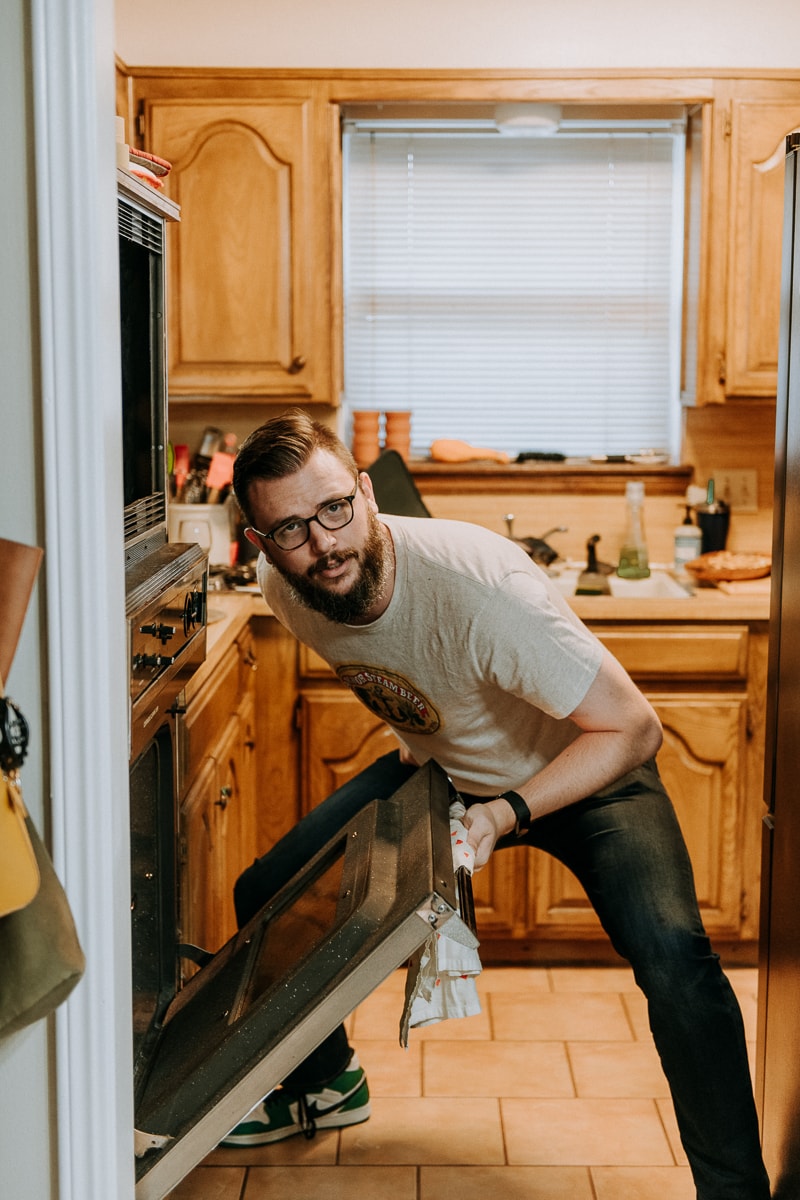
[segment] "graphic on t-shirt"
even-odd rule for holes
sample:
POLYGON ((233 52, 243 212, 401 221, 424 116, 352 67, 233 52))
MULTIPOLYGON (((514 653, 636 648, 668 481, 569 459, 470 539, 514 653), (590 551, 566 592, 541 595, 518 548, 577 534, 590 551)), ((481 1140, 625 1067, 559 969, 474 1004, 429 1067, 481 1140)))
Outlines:
POLYGON ((346 664, 336 668, 337 675, 372 712, 398 729, 410 733, 434 733, 440 728, 440 717, 434 706, 402 676, 375 668, 362 665, 346 664))

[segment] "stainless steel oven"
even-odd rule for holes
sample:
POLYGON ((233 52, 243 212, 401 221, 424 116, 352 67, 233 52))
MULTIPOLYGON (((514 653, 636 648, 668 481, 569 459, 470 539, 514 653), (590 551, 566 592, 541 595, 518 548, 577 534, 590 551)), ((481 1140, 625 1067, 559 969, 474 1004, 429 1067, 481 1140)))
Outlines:
POLYGON ((176 945, 179 911, 175 851, 179 762, 175 728, 183 687, 205 657, 207 557, 195 545, 165 545, 130 568, 127 578, 127 611, 130 691, 130 756, 129 789, 131 855, 132 989, 134 1076, 137 1081, 146 1070, 148 1048, 154 1037, 166 1002, 178 988, 176 945))

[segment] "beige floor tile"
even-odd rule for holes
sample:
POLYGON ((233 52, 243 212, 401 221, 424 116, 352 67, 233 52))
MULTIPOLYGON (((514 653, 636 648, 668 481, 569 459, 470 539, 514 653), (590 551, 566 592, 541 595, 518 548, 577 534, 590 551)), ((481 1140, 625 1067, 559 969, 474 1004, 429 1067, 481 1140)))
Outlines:
POLYGON ((524 998, 518 996, 492 995, 488 997, 495 1040, 609 1040, 632 1041, 632 1032, 620 997, 615 994, 601 994, 540 993, 535 992, 524 998))
POLYGON ((558 992, 626 992, 635 990, 636 986, 632 970, 626 967, 596 967, 561 967, 549 969, 552 990, 558 992))
POLYGON ((745 1030, 745 1035, 748 1041, 755 1042, 757 1033, 757 995, 746 992, 737 992, 737 996, 742 1014, 745 1030))
POLYGON ((246 1169, 242 1167, 207 1167, 201 1166, 192 1171, 177 1187, 168 1194, 167 1200, 240 1200, 246 1169))
POLYGON ((688 1166, 688 1161, 680 1139, 674 1108, 671 1099, 658 1098, 656 1103, 676 1164, 683 1166, 688 1166))
POLYGON ((403 1049, 396 1038, 392 1040, 379 1040, 359 1039, 357 1045, 359 1059, 366 1073, 371 1097, 417 1097, 422 1095, 422 1046, 416 1042, 403 1049))
POLYGON ((652 1042, 652 1035, 650 1031, 646 1000, 643 994, 637 990, 623 993, 621 997, 634 1037, 637 1041, 652 1042))
POLYGON ((526 994, 531 991, 539 991, 546 992, 551 990, 549 972, 546 968, 524 967, 485 967, 477 980, 478 993, 482 996, 492 992, 500 992, 507 995, 521 992, 526 994))
POLYGON ((366 1200, 417 1200, 416 1171, 414 1167, 373 1166, 355 1167, 340 1166, 324 1167, 295 1167, 255 1168, 250 1171, 242 1200, 351 1200, 355 1197, 362 1197, 366 1200))
POLYGON ((591 1174, 598 1200, 694 1200, 696 1194, 689 1167, 592 1167, 591 1174))
POLYGON ((641 1097, 652 1098, 669 1096, 669 1091, 659 1057, 652 1043, 637 1042, 629 1044, 614 1042, 571 1042, 568 1046, 569 1059, 573 1070, 576 1094, 580 1097, 641 1097))
POLYGON ((451 1099, 423 1099, 386 1099, 373 1106, 372 1117, 367 1123, 341 1131, 339 1162, 343 1165, 383 1164, 404 1165, 498 1165, 505 1163, 498 1101, 490 1099, 461 1099, 456 1106, 451 1099))
POLYGON ((757 995, 758 987, 758 967, 726 967, 725 971, 737 995, 757 995))
POLYGON ((654 1101, 636 1099, 552 1099, 534 1100, 509 1099, 500 1101, 508 1160, 510 1164, 569 1165, 616 1165, 661 1166, 674 1165, 674 1160, 654 1101))
POLYGON ((425 1096, 562 1097, 575 1096, 565 1045, 561 1042, 475 1042, 464 1044, 439 1042, 425 1043, 423 1054, 423 1092, 425 1096))
POLYGON ((300 1165, 333 1165, 337 1162, 338 1142, 338 1130, 320 1130, 313 1139, 308 1139, 300 1134, 273 1144, 251 1147, 229 1148, 216 1148, 204 1161, 204 1165, 249 1166, 300 1165))
MULTIPOLYGON (((403 1004, 401 995, 379 989, 365 1000, 354 1012, 351 1037, 357 1047, 359 1038, 375 1040, 398 1040, 403 1004)), ((491 1034, 488 1016, 485 1010, 476 1016, 443 1021, 429 1027, 410 1030, 409 1043, 430 1038, 447 1040, 476 1039, 488 1040, 491 1034)))
POLYGON ((504 1200, 594 1200, 588 1169, 584 1167, 422 1167, 420 1171, 420 1200, 439 1200, 456 1197, 460 1200, 485 1200, 498 1197, 504 1200))

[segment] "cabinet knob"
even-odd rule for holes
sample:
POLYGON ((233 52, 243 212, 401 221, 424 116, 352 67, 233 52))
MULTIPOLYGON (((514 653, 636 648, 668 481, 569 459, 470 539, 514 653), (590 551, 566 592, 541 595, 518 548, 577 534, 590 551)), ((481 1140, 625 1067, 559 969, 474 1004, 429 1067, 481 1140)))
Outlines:
POLYGON ((300 372, 306 365, 306 358, 301 355, 297 355, 292 361, 288 368, 288 372, 290 375, 294 375, 300 372))
POLYGON ((233 791, 232 786, 224 786, 220 788, 219 797, 214 803, 224 811, 226 809, 228 802, 232 795, 233 791))

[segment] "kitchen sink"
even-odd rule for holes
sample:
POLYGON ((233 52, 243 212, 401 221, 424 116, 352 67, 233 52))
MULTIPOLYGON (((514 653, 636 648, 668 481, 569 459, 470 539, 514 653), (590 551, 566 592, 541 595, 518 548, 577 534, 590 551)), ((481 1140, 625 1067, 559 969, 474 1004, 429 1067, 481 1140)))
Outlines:
MULTIPOLYGON (((643 579, 626 579, 613 574, 607 576, 613 598, 658 599, 688 599, 692 597, 691 585, 684 586, 666 569, 651 568, 650 576, 643 579)), ((551 581, 565 597, 575 595, 579 577, 585 566, 567 563, 560 566, 556 564, 548 571, 551 581)))

